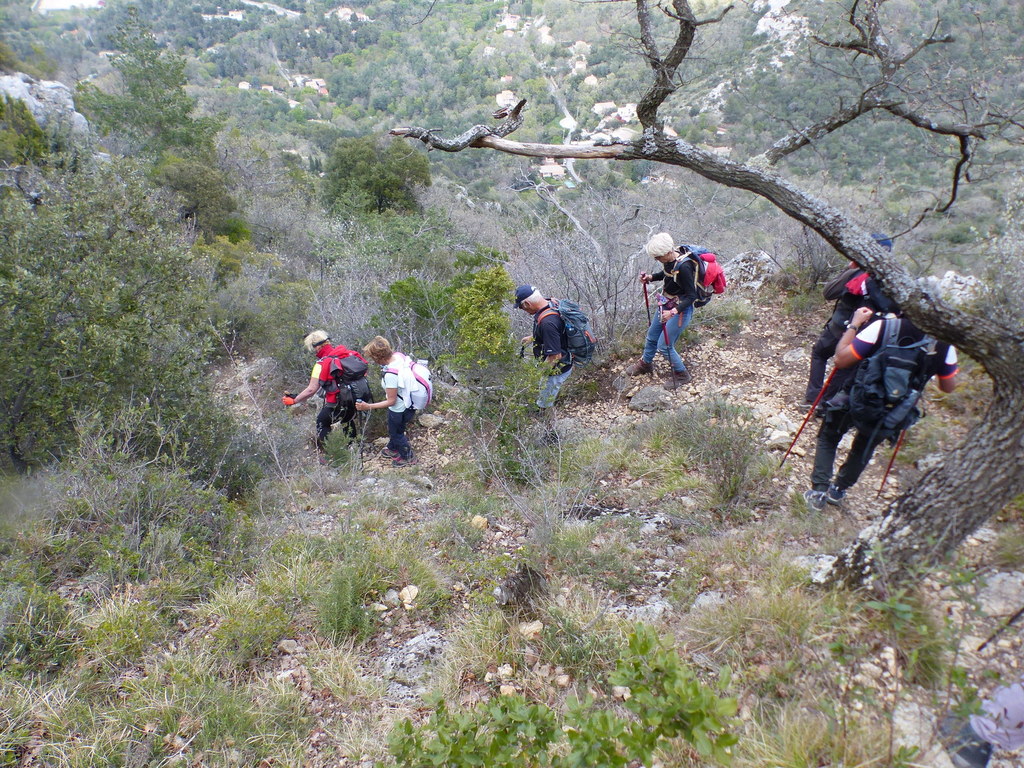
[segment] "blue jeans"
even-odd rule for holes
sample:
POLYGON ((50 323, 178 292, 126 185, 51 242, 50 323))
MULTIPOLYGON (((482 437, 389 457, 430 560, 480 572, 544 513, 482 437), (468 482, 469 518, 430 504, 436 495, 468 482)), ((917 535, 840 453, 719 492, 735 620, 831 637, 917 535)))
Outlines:
POLYGON ((542 387, 536 403, 537 407, 542 409, 547 408, 552 406, 562 386, 572 373, 572 367, 571 367, 563 373, 550 375, 546 379, 542 387))
POLYGON ((412 455, 412 450, 405 432, 406 426, 416 416, 416 409, 407 407, 404 411, 396 412, 389 409, 387 413, 387 423, 389 435, 389 441, 387 446, 390 450, 397 451, 402 459, 409 459, 412 455))
POLYGON ((669 343, 665 344, 665 335, 661 320, 661 310, 656 311, 647 334, 642 359, 648 363, 652 363, 656 353, 660 352, 668 358, 673 371, 680 373, 686 372, 686 368, 681 358, 674 348, 679 337, 689 324, 692 318, 693 310, 692 304, 678 315, 670 317, 667 323, 667 327, 669 343))

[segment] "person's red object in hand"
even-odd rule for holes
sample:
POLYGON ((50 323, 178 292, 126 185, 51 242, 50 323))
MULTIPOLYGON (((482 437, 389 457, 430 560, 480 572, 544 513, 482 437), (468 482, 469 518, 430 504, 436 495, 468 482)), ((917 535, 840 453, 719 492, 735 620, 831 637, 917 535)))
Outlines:
POLYGON ((294 405, 296 401, 295 401, 294 397, 288 396, 290 395, 286 395, 282 397, 282 403, 286 406, 290 406, 294 405))

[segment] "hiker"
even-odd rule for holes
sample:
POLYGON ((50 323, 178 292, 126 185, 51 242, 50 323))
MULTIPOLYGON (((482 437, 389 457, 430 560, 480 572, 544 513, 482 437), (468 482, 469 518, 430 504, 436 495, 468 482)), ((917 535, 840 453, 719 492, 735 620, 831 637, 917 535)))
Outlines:
POLYGON ((329 368, 324 362, 326 358, 339 358, 354 357, 365 364, 362 355, 341 345, 331 345, 329 335, 324 330, 315 330, 306 336, 303 341, 305 348, 316 355, 316 361, 312 369, 309 383, 305 389, 294 395, 286 393, 282 398, 282 402, 286 407, 304 402, 322 390, 324 395, 324 403, 316 417, 316 447, 319 452, 323 452, 325 442, 332 430, 333 424, 341 422, 349 438, 354 438, 356 433, 354 419, 355 411, 340 395, 340 390, 331 379, 329 368))
POLYGON ((408 363, 409 358, 394 351, 389 341, 383 337, 377 336, 362 350, 370 359, 382 367, 382 384, 385 394, 384 400, 373 402, 356 401, 355 408, 361 411, 387 408, 388 445, 382 450, 382 455, 392 459, 393 465, 397 467, 413 465, 418 463, 405 432, 407 426, 416 416, 416 409, 412 404, 412 390, 414 382, 408 363))
MULTIPOLYGON (((919 416, 916 406, 917 398, 930 378, 937 375, 939 388, 947 394, 955 389, 958 370, 956 349, 947 343, 931 340, 908 319, 899 317, 899 307, 890 302, 883 317, 872 320, 876 313, 872 307, 861 307, 855 311, 837 345, 834 363, 838 369, 858 368, 852 381, 848 381, 843 391, 829 402, 818 434, 810 489, 803 494, 811 509, 822 511, 826 504, 841 506, 850 487, 854 485, 869 462, 875 448, 885 439, 894 440, 919 416), (892 360, 893 343, 904 349, 899 355, 902 368, 908 372, 904 398, 872 423, 863 423, 862 392, 868 387, 866 374, 871 371, 870 357, 885 355, 878 360, 892 360), (845 433, 853 427, 857 430, 846 460, 833 479, 833 469, 838 446, 845 433), (893 414, 894 424, 886 426, 889 412, 893 414), (896 419, 901 405, 902 420, 896 419)), ((883 386, 881 396, 884 404, 886 392, 883 386)))
POLYGON ((956 768, 986 768, 994 749, 1015 750, 1024 746, 1024 680, 1013 684, 997 688, 990 697, 983 700, 981 704, 982 713, 963 718, 952 716, 944 718, 940 725, 943 745, 956 768))
POLYGON ((680 356, 674 347, 679 337, 691 321, 694 301, 698 298, 696 283, 696 260, 677 250, 670 234, 662 232, 653 236, 646 245, 646 252, 662 265, 662 269, 652 274, 641 272, 640 281, 645 285, 651 282, 664 281, 662 293, 658 298, 659 307, 651 321, 641 359, 627 368, 625 374, 632 376, 652 373, 655 354, 659 352, 666 356, 671 366, 670 377, 665 389, 672 389, 690 383, 692 378, 680 356))
POLYGON ((547 410, 552 406, 562 386, 572 373, 573 367, 572 361, 567 353, 568 347, 565 324, 560 315, 538 289, 531 285, 519 285, 515 292, 514 306, 522 310, 533 317, 533 327, 532 334, 521 339, 522 344, 533 343, 533 357, 542 360, 550 369, 536 401, 536 406, 543 413, 551 413, 547 410))
MULTIPOLYGON (((865 293, 864 286, 867 273, 851 261, 848 268, 826 285, 823 294, 825 299, 835 301, 832 314, 811 350, 811 364, 803 404, 805 410, 815 404, 823 387, 827 362, 835 353, 837 345, 845 330, 847 323, 857 308, 866 305, 868 298, 865 293)), ((854 369, 834 370, 828 389, 820 398, 825 402, 843 389, 854 369)), ((888 251, 892 251, 892 240, 886 234, 874 233, 873 237, 877 243, 888 251)))

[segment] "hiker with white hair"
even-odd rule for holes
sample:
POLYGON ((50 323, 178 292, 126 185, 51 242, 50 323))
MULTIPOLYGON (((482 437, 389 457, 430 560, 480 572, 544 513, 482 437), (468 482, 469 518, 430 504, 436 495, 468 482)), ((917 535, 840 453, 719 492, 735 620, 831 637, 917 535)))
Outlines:
POLYGON ((533 356, 551 368, 536 402, 537 407, 544 413, 552 406, 562 386, 572 373, 573 367, 572 359, 568 351, 565 323, 557 310, 552 306, 552 302, 542 294, 540 290, 531 285, 519 285, 515 292, 514 306, 522 310, 533 317, 533 330, 531 335, 522 339, 522 344, 533 342, 533 356))
POLYGON ((639 279, 645 286, 651 282, 663 282, 662 292, 657 296, 658 310, 651 319, 641 359, 627 368, 626 374, 632 376, 652 373, 654 357, 659 352, 667 358, 672 368, 666 389, 674 389, 678 386, 688 384, 692 378, 675 347, 679 337, 689 324, 692 318, 694 302, 698 297, 696 282, 697 261, 678 251, 671 235, 663 232, 652 236, 646 246, 647 253, 661 265, 662 269, 652 274, 642 272, 639 279))

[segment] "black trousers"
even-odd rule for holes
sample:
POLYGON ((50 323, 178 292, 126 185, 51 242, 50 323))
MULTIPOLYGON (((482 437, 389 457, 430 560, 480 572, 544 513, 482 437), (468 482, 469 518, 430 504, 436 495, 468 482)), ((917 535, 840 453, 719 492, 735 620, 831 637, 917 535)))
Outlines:
MULTIPOLYGON (((813 403, 822 389, 828 360, 834 356, 841 334, 837 337, 833 332, 831 323, 826 325, 811 350, 811 362, 810 371, 804 398, 806 403, 813 403)), ((828 389, 822 396, 822 402, 827 401, 840 391, 850 378, 855 370, 856 366, 846 369, 837 369, 834 373, 828 389)))
POLYGON ((351 439, 356 438, 356 427, 354 417, 354 408, 346 409, 336 403, 325 403, 318 414, 316 420, 316 440, 318 449, 322 451, 324 444, 331 432, 334 424, 340 421, 347 436, 351 439), (351 414, 345 412, 351 410, 351 414), (349 418, 344 419, 345 415, 349 418))
POLYGON ((853 426, 848 409, 827 410, 818 434, 811 480, 813 490, 825 491, 832 482, 842 491, 854 485, 870 461, 874 451, 885 438, 862 433, 859 429, 855 435, 849 454, 833 481, 833 470, 838 446, 843 437, 853 426))

